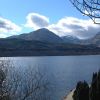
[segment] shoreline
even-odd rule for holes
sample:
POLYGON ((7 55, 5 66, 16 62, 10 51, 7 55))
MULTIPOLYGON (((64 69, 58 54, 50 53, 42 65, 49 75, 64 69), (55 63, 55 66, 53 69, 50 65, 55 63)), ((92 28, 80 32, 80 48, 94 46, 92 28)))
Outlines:
POLYGON ((73 100, 72 96, 75 89, 73 89, 73 90, 69 92, 69 94, 65 96, 63 100, 73 100))
POLYGON ((40 57, 53 56, 99 56, 100 54, 100 53, 98 54, 73 54, 61 55, 4 55, 0 56, 1 57, 34 57, 32 56, 36 57, 38 57, 42 56, 40 57))

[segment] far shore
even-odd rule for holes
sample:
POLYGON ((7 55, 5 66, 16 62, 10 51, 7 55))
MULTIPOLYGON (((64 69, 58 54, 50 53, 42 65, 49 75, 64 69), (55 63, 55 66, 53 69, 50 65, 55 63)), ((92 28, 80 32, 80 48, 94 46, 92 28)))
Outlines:
POLYGON ((46 57, 44 56, 95 56, 93 55, 97 56, 100 55, 100 53, 98 54, 72 54, 60 55, 61 54, 57 55, 53 54, 53 55, 52 54, 48 55, 41 55, 35 54, 37 55, 33 54, 35 55, 15 55, 17 54, 11 55, 13 54, 9 55, 7 54, 6 56, 5 54, 3 55, 4 54, 0 55, 0 57, 40 57, 38 56, 44 57, 42 56, 46 57))

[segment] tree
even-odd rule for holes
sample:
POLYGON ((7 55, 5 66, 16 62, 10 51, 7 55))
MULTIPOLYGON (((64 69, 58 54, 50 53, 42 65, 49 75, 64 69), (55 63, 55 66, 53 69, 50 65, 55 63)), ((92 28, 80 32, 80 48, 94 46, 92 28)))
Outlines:
POLYGON ((77 83, 77 85, 73 95, 73 99, 76 100, 100 100, 100 71, 97 72, 99 73, 95 72, 97 73, 93 73, 92 81, 90 85, 90 86, 84 81, 85 82, 81 82, 81 81, 77 83))
POLYGON ((99 24, 100 24, 100 0, 70 0, 71 2, 77 9, 78 10, 84 15, 86 15, 90 17, 93 21, 94 23, 99 24))
POLYGON ((4 87, 3 88, 3 84, 6 78, 5 71, 4 73, 3 67, 0 66, 0 100, 10 100, 10 97, 8 93, 4 87))
POLYGON ((100 71, 97 73, 93 73, 92 84, 91 82, 90 92, 90 96, 91 100, 100 100, 100 71))
POLYGON ((97 100, 97 90, 98 86, 97 88, 97 82, 98 74, 97 73, 93 73, 92 82, 91 83, 90 92, 90 96, 91 100, 97 100))
POLYGON ((83 81, 85 82, 81 82, 81 81, 77 83, 76 90, 74 92, 73 99, 76 100, 89 100, 89 87, 87 83, 88 82, 83 81))
POLYGON ((21 71, 23 70, 17 70, 14 65, 13 66, 10 62, 4 61, 0 61, 0 78, 1 86, 0 88, 1 92, 0 97, 1 95, 0 100, 51 100, 51 94, 46 94, 48 93, 50 84, 48 79, 45 78, 45 73, 40 72, 40 71, 37 67, 37 70, 34 69, 34 67, 28 66, 25 70, 21 71))

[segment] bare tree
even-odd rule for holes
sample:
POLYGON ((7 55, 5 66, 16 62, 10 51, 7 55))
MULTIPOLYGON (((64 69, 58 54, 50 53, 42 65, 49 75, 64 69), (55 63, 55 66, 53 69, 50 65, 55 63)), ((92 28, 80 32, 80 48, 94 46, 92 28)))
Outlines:
POLYGON ((2 94, 6 94, 7 99, 1 99, 4 100, 51 100, 50 97, 52 95, 48 94, 47 94, 49 90, 49 84, 50 84, 48 79, 46 78, 45 77, 45 73, 41 73, 37 67, 37 70, 34 70, 34 67, 32 67, 28 66, 26 69, 22 70, 17 70, 11 63, 6 61, 6 64, 4 61, 0 61, 0 68, 6 76, 7 77, 3 79, 2 88, 4 92, 2 92, 2 94))
POLYGON ((0 60, 0 100, 10 100, 10 98, 7 92, 3 86, 4 83, 6 78, 6 74, 5 74, 7 71, 5 67, 6 63, 4 64, 2 60, 0 60))
POLYGON ((90 17, 93 21, 94 23, 99 24, 100 24, 100 0, 70 0, 71 2, 77 9, 78 10, 84 15, 86 15, 90 17))

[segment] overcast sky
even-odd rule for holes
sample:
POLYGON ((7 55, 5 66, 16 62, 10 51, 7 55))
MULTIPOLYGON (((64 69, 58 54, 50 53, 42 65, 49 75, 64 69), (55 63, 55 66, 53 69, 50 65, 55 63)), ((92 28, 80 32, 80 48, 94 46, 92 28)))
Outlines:
POLYGON ((96 33, 100 32, 100 25, 93 24, 93 23, 88 17, 84 16, 79 12, 73 6, 69 1, 70 0, 0 0, 0 38, 18 34, 25 33, 36 30, 42 28, 47 28, 52 31, 56 34, 60 36, 71 35, 77 36, 80 38, 86 38, 94 36, 96 33))

